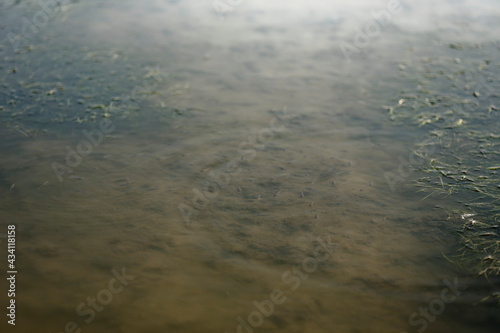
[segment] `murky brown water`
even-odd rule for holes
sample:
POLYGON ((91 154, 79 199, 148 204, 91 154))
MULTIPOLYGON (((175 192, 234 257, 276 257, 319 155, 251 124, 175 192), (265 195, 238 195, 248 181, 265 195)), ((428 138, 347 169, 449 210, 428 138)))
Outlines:
MULTIPOLYGON (((421 131, 408 132, 390 124, 383 106, 398 100, 401 63, 416 61, 416 53, 428 47, 436 58, 448 53, 447 42, 493 41, 499 12, 494 2, 460 3, 404 2, 388 24, 347 62, 339 43, 353 43, 354 26, 364 27, 372 18, 370 13, 387 9, 388 1, 363 1, 326 3, 297 1, 271 4, 261 1, 228 1, 218 14, 210 2, 180 1, 67 2, 15 52, 7 36, 10 31, 20 32, 24 17, 31 19, 40 10, 34 2, 7 2, 1 5, 2 31, 1 68, 4 90, 1 96, 0 233, 6 234, 8 223, 17 225, 17 262, 16 326, 0 323, 11 332, 64 332, 78 328, 85 332, 417 332, 495 332, 500 321, 498 309, 478 302, 490 286, 462 272, 442 256, 457 247, 456 220, 448 215, 454 203, 449 200, 425 200, 408 185, 416 174, 407 171, 405 181, 392 192, 384 174, 396 171, 409 156, 421 131), (129 277, 121 287, 116 277, 123 268, 129 277), (456 278, 460 287, 455 296, 445 280, 453 284, 456 278), (411 315, 431 306, 431 314, 411 315), (94 310, 89 302, 98 297, 94 310)), ((9 302, 2 290, 2 304, 9 302)))

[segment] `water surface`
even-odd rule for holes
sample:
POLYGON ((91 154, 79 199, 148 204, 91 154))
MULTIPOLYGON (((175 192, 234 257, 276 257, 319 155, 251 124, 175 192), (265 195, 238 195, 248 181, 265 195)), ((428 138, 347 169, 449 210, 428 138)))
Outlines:
POLYGON ((500 319, 498 311, 490 302, 476 304, 496 286, 475 277, 446 260, 444 253, 455 253, 461 241, 455 232, 462 222, 451 212, 458 207, 455 199, 441 196, 426 200, 410 184, 419 174, 403 164, 428 132, 425 127, 395 126, 390 120, 386 106, 397 105, 404 91, 418 90, 419 65, 427 58, 444 60, 462 57, 450 44, 488 45, 491 59, 499 59, 495 41, 499 10, 493 1, 429 2, 402 1, 397 13, 366 44, 355 43, 357 28, 364 29, 375 13, 387 9, 388 1, 289 2, 235 1, 221 13, 210 2, 180 1, 108 1, 64 2, 34 34, 22 34, 23 25, 41 10, 34 1, 14 1, 1 4, 0 145, 1 233, 9 223, 17 225, 17 331, 61 332, 71 320, 84 332, 232 332, 257 309, 254 303, 268 300, 274 288, 283 291, 286 300, 252 330, 275 332, 415 332, 425 326, 425 332, 496 332, 500 319), (91 316, 85 303, 99 294, 122 268, 134 278, 106 304, 91 316), (431 321, 411 316, 437 298, 456 279, 464 290, 431 321), (315 256, 318 239, 333 243, 329 257, 289 283, 282 276, 315 256), (397 173, 400 167, 405 176, 393 189, 387 180, 387 172, 397 173), (358 48, 347 60, 342 42, 358 48), (21 34, 24 42, 12 45, 8 33, 21 34))

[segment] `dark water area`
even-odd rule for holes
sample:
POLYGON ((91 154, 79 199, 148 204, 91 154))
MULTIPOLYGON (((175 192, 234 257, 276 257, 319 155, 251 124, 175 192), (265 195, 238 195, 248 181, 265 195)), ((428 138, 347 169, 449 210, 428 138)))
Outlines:
MULTIPOLYGON (((470 192, 461 192, 452 169, 431 168, 433 161, 450 163, 447 147, 453 147, 453 155, 483 139, 488 168, 496 168, 498 131, 499 7, 495 1, 352 1, 346 2, 180 1, 21 1, 0 2, 0 239, 4 276, 15 276, 15 295, 9 296, 12 279, 1 282, 2 332, 402 332, 497 332, 500 322, 498 274, 477 274, 472 254, 464 250, 463 224, 472 219, 470 192), (9 316, 11 300, 15 300, 15 321, 9 316), (471 131, 482 136, 470 138, 471 131)), ((492 262, 500 252, 491 250, 499 239, 487 234, 491 247, 479 257, 493 256, 481 264, 492 262)), ((494 199, 484 214, 495 228, 494 199)), ((472 172, 481 160, 472 157, 471 177, 480 177, 472 172)), ((496 181, 496 169, 488 169, 491 182, 496 181)))

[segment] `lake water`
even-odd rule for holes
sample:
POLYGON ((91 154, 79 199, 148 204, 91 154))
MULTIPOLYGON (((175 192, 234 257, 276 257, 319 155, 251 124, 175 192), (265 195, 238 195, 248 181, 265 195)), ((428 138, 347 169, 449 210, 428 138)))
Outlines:
MULTIPOLYGON (((249 0, 235 1, 74 1, 39 4, 35 1, 5 1, 0 4, 0 230, 3 268, 7 269, 7 225, 16 225, 16 326, 9 325, 3 313, 2 332, 377 332, 498 332, 500 313, 494 302, 479 302, 498 289, 498 281, 480 277, 446 259, 462 247, 457 232, 463 225, 456 196, 427 197, 412 185, 422 161, 414 153, 416 144, 425 140, 428 128, 392 123, 387 109, 403 104, 409 92, 418 90, 429 62, 444 72, 453 64, 472 64, 485 60, 497 69, 500 6, 494 1, 278 1, 249 0)), ((6 280, 1 283, 3 312, 8 305, 6 280)), ((496 77, 492 76, 490 102, 496 102, 496 77)), ((496 132, 499 116, 493 113, 490 131, 496 132)))

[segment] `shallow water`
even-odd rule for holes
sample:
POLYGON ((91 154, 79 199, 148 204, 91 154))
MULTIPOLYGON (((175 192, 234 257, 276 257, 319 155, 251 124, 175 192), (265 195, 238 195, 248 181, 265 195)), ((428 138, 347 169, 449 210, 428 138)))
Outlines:
POLYGON ((499 11, 493 1, 451 3, 401 2, 402 10, 348 61, 340 49, 341 42, 354 44, 355 26, 362 27, 372 19, 371 12, 387 9, 387 1, 355 1, 349 3, 234 1, 223 15, 208 2, 182 1, 109 1, 65 2, 35 34, 25 35, 15 51, 7 33, 17 32, 41 10, 33 1, 5 2, 0 6, 1 36, 0 150, 0 225, 5 235, 8 223, 17 225, 17 262, 16 327, 8 330, 62 332, 70 321, 83 331, 100 332, 259 332, 417 332, 495 332, 500 322, 500 313, 491 303, 477 303, 497 287, 458 268, 443 256, 459 247, 460 218, 451 213, 457 206, 455 198, 434 198, 427 200, 410 185, 419 171, 409 171, 405 163, 427 129, 392 125, 384 106, 397 104, 402 90, 417 85, 408 69, 425 57, 437 59, 458 57, 449 43, 494 43, 499 11), (123 269, 132 277, 119 293, 105 292, 114 273, 123 269), (255 301, 266 305, 274 288, 283 291, 286 301, 257 315, 255 301), (456 280, 460 286, 455 299, 445 304, 441 292, 456 280), (386 178, 387 172, 398 173, 402 169, 405 178, 392 188, 386 178), (96 296, 101 302, 93 312, 85 303, 96 296), (432 312, 427 319, 421 314, 411 316, 430 305, 432 312), (330 241, 328 257, 318 245, 330 241))

